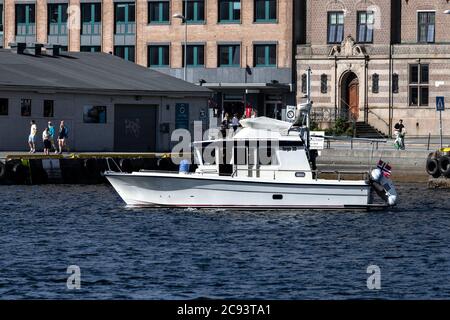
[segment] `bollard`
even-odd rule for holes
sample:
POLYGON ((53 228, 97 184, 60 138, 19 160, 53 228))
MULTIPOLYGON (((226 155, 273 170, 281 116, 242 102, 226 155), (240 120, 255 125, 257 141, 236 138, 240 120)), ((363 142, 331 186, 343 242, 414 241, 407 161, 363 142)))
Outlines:
POLYGON ((430 150, 430 143, 431 133, 429 133, 428 137, 427 150, 430 150))

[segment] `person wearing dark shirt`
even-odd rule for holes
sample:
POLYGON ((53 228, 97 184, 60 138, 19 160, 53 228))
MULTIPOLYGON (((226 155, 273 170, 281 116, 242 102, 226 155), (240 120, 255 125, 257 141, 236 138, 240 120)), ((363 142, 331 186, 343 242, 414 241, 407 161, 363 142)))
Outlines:
POLYGON ((398 123, 395 124, 394 129, 398 130, 401 134, 403 130, 403 129, 405 126, 403 125, 403 121, 401 118, 398 123))
POLYGON ((395 124, 394 129, 394 134, 396 139, 394 144, 398 150, 399 149, 404 150, 405 148, 404 138, 406 133, 404 129, 406 127, 403 125, 403 121, 401 118, 398 123, 395 124))

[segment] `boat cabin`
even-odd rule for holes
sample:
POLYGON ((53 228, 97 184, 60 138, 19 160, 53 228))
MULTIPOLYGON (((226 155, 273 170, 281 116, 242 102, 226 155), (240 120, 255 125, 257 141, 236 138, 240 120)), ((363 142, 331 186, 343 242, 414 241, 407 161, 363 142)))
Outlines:
POLYGON ((258 178, 279 180, 312 179, 312 173, 304 142, 297 131, 289 131, 290 124, 279 120, 255 118, 241 121, 242 128, 231 137, 223 139, 194 142, 194 150, 195 160, 198 165, 196 173, 212 175, 227 176, 243 178, 258 178), (265 128, 273 128, 271 131, 265 128))

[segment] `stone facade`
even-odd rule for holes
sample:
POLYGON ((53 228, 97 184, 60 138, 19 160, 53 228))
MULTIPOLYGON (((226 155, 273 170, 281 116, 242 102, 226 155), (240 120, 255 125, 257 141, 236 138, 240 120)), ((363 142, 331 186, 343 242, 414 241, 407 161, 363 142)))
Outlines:
MULTIPOLYGON (((311 67, 313 73, 312 82, 312 95, 316 119, 324 125, 329 125, 338 117, 343 117, 348 120, 365 121, 387 135, 392 134, 394 125, 399 119, 403 119, 409 136, 439 135, 439 114, 436 110, 436 96, 444 96, 450 104, 450 49, 449 40, 450 16, 443 13, 450 8, 447 1, 391 1, 386 0, 370 1, 318 0, 320 1, 308 1, 306 43, 297 46, 297 76, 298 80, 297 103, 303 102, 301 79, 307 68, 311 67), (328 43, 328 16, 329 12, 344 12, 344 34, 342 43, 328 43), (368 43, 358 41, 358 12, 370 12, 374 13, 373 40, 368 43), (433 29, 426 29, 432 43, 419 43, 419 12, 431 12, 435 18, 433 29), (416 65, 423 70, 425 83, 417 85, 410 80, 413 76, 411 69, 416 65), (352 79, 358 82, 358 91, 357 98, 348 96, 352 79), (421 92, 423 103, 414 104, 415 96, 413 87, 421 92), (357 111, 348 104, 356 104, 353 100, 357 100, 357 111)), ((450 117, 444 111, 444 135, 450 135, 450 117)))

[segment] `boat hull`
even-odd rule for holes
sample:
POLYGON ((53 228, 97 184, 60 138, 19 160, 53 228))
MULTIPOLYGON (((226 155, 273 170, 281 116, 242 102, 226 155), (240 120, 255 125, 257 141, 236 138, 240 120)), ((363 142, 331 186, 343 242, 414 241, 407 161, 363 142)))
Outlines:
POLYGON ((178 174, 166 174, 149 173, 143 174, 105 173, 106 177, 127 205, 134 206, 157 207, 223 208, 244 209, 286 209, 309 208, 331 209, 354 208, 366 208, 370 206, 370 200, 371 186, 364 181, 349 182, 344 184, 338 181, 312 180, 307 183, 297 183, 239 179, 227 177, 212 177, 178 174))

